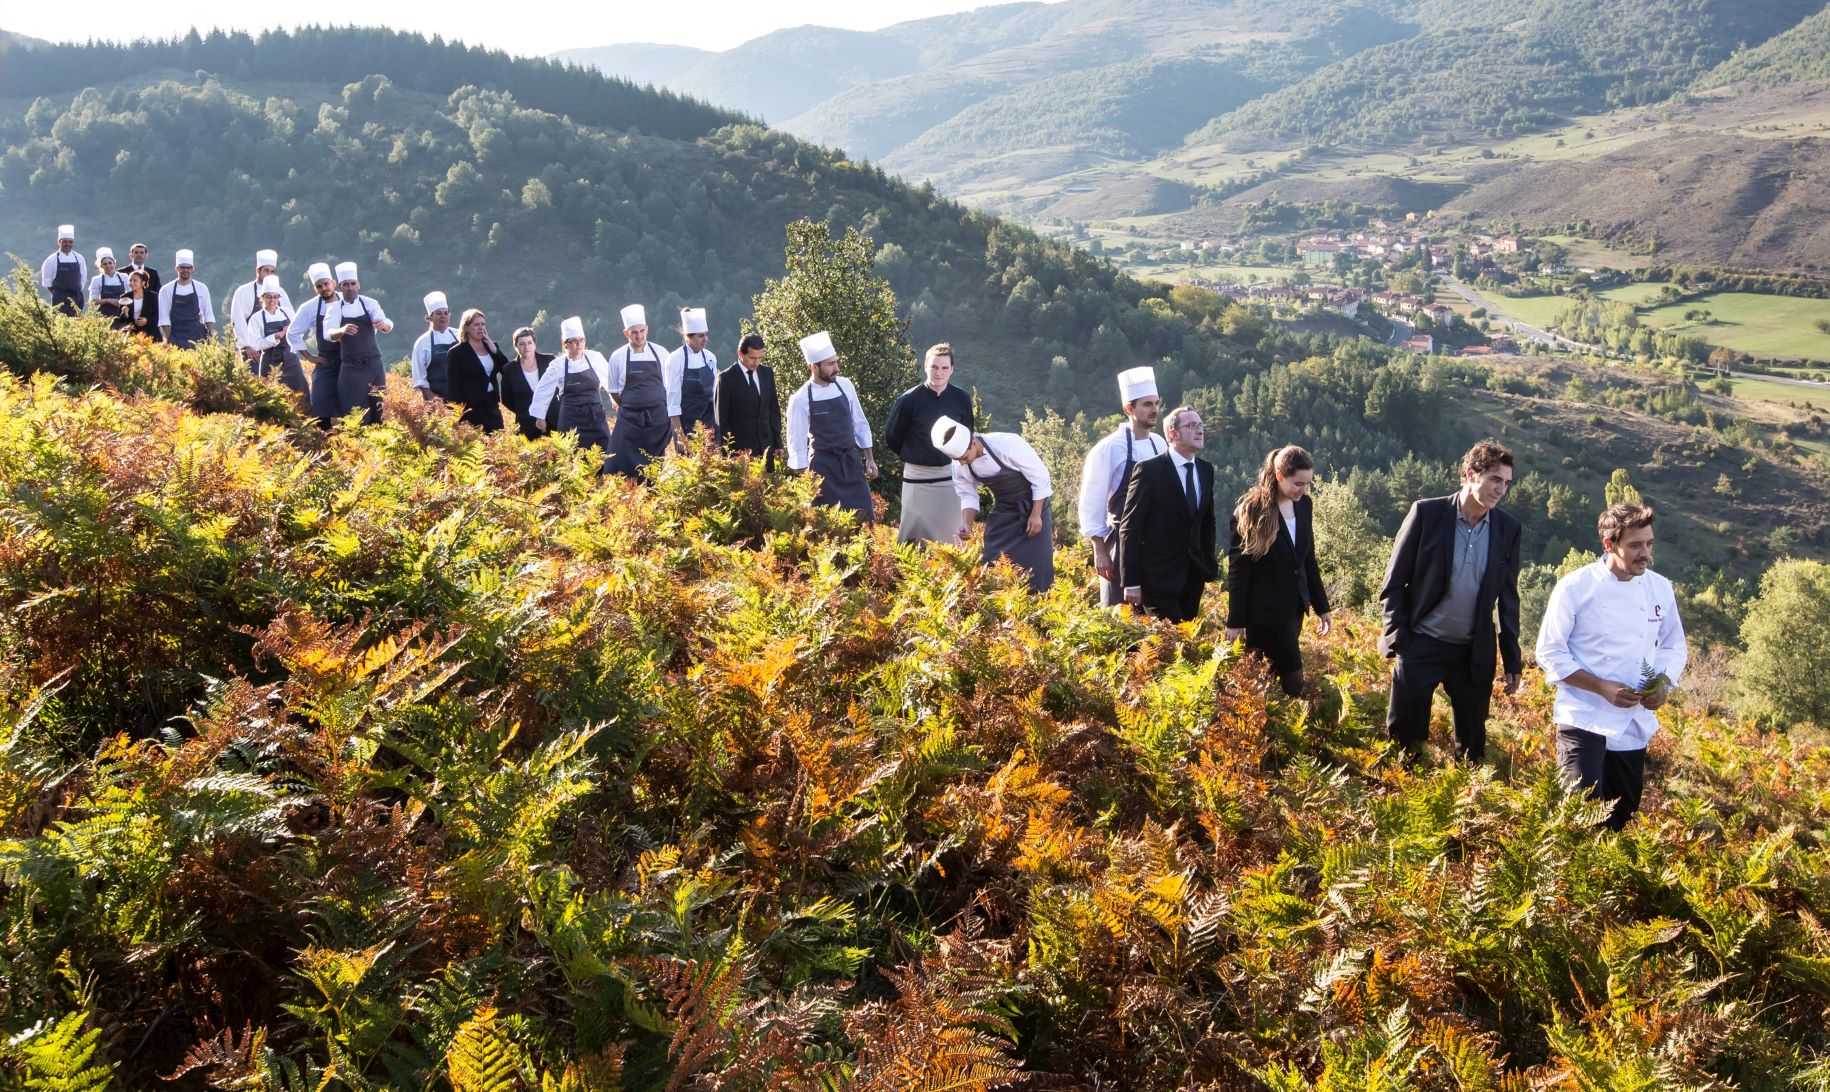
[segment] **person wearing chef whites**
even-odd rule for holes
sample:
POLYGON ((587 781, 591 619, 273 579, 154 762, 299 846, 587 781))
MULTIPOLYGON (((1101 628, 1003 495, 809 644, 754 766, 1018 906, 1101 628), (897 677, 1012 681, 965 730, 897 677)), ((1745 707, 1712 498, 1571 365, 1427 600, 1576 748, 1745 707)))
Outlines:
POLYGON ((87 298, 102 317, 109 319, 114 329, 131 330, 131 319, 127 315, 131 290, 127 277, 117 272, 112 248, 99 247, 96 252, 96 262, 101 271, 89 280, 87 298))
POLYGON ((339 263, 335 271, 340 295, 325 308, 324 327, 328 337, 339 345, 341 364, 336 386, 336 417, 343 417, 359 407, 364 409, 362 424, 379 423, 381 399, 376 391, 385 384, 385 366, 376 335, 391 332, 393 325, 376 300, 360 293, 359 270, 354 262, 339 263))
POLYGON ((606 382, 618 415, 611 438, 609 470, 634 478, 650 461, 663 455, 674 429, 669 406, 678 396, 669 392, 665 377, 666 352, 649 340, 644 307, 636 303, 622 308, 621 318, 627 343, 609 354, 606 382))
POLYGON ((74 317, 82 312, 85 287, 88 279, 86 265, 82 255, 75 250, 75 235, 73 225, 65 224, 57 228, 57 249, 41 263, 40 278, 41 286, 48 291, 52 307, 74 317))
POLYGON ((1094 567, 1099 579, 1101 605, 1114 608, 1123 602, 1122 586, 1117 582, 1117 564, 1121 546, 1118 519, 1124 503, 1127 480, 1136 464, 1167 452, 1168 444, 1153 432, 1159 419, 1161 403, 1152 368, 1139 366, 1120 373, 1117 378, 1122 410, 1126 419, 1118 430, 1100 439, 1089 452, 1083 464, 1077 509, 1080 533, 1093 544, 1094 567))
POLYGON ((958 540, 966 541, 980 514, 980 487, 990 489, 995 501, 990 515, 985 518, 981 551, 983 563, 990 566, 1003 556, 1028 573, 1028 585, 1033 592, 1047 592, 1054 580, 1052 515, 1049 502, 1053 489, 1047 469, 1029 443, 1014 433, 977 434, 958 421, 942 415, 931 428, 930 441, 937 450, 953 461, 952 483, 962 509, 958 540))
POLYGON ((215 319, 208 287, 194 278, 194 255, 190 249, 179 249, 175 255, 175 280, 162 286, 159 295, 159 322, 163 340, 180 348, 189 348, 214 336, 215 319))
POLYGON ((668 356, 665 378, 671 423, 676 450, 685 451, 685 439, 698 427, 703 427, 715 437, 714 392, 717 376, 717 358, 707 349, 708 333, 707 311, 703 308, 681 308, 682 347, 668 356))
POLYGON ((1566 781, 1613 805, 1605 825, 1618 832, 1638 810, 1643 794, 1648 744, 1659 728, 1658 714, 1687 665, 1688 648, 1671 581, 1652 570, 1654 511, 1640 504, 1624 503, 1609 507, 1597 521, 1603 557, 1561 578, 1549 597, 1535 653, 1545 676, 1557 686, 1553 712, 1558 765, 1566 781))
POLYGON ((509 364, 508 357, 488 334, 485 312, 473 307, 465 311, 460 322, 461 342, 448 351, 448 400, 463 407, 461 421, 488 432, 500 431, 504 426, 501 410, 502 375, 509 364))
MULTIPOLYGON (((600 354, 587 348, 582 319, 574 315, 561 323, 563 354, 552 362, 540 376, 528 411, 540 431, 570 431, 575 433, 579 447, 608 451, 611 435, 601 393, 607 390, 608 361, 600 354), (549 407, 557 405, 556 423, 548 424, 549 407)), ((603 471, 609 471, 607 460, 603 471)))
MULTIPOLYGON (((268 277, 277 277, 277 252, 270 249, 257 251, 255 258, 255 274, 253 280, 237 286, 230 301, 230 318, 237 347, 251 364, 258 363, 263 351, 254 344, 267 336, 263 330, 264 320, 258 314, 265 309, 262 299, 264 283, 268 277)), ((279 298, 281 307, 290 317, 296 310, 282 287, 279 298)))
POLYGON ((872 450, 872 434, 851 380, 838 375, 840 360, 828 332, 822 331, 800 339, 799 344, 811 378, 790 396, 787 412, 787 464, 790 470, 813 470, 822 480, 814 502, 855 512, 861 522, 874 522, 874 504, 869 482, 879 474, 872 450))
POLYGON ((446 295, 438 290, 427 294, 423 299, 429 329, 416 340, 410 355, 411 384, 425 397, 449 398, 448 355, 459 340, 458 334, 449 329, 451 316, 446 295))
POLYGON ((256 353, 251 363, 256 375, 277 377, 284 386, 300 395, 306 395, 308 390, 304 374, 298 357, 289 344, 288 334, 295 314, 285 302, 286 295, 276 275, 268 274, 260 285, 260 309, 245 323, 248 346, 256 353))
POLYGON ((315 297, 298 310, 288 331, 288 343, 295 354, 314 365, 310 380, 309 410, 322 427, 328 429, 337 415, 337 386, 341 370, 341 348, 328 335, 326 328, 326 312, 336 299, 336 285, 330 266, 322 261, 309 266, 306 277, 315 290, 315 297), (312 335, 315 351, 308 351, 305 344, 307 334, 312 335))

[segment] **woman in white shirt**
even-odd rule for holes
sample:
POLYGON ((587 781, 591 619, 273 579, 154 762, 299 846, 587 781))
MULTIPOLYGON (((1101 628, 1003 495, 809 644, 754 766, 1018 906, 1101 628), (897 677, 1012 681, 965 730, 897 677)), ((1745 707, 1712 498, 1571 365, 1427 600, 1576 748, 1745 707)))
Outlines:
POLYGON ((547 414, 550 405, 557 403, 557 420, 552 429, 574 431, 580 447, 607 451, 610 444, 610 432, 602 395, 607 389, 608 363, 603 356, 587 348, 581 317, 573 316, 562 321, 561 332, 564 353, 553 361, 539 378, 528 412, 542 432, 548 430, 547 414))

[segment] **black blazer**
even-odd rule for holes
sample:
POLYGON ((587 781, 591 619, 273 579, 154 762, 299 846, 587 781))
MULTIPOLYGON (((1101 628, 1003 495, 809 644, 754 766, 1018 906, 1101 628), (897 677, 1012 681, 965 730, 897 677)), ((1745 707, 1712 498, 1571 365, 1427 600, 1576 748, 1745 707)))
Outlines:
MULTIPOLYGON (((1458 518, 1458 495, 1414 502, 1399 530, 1380 595, 1384 621, 1379 650, 1388 657, 1401 653, 1416 624, 1436 607, 1448 590, 1450 566, 1455 555, 1455 522, 1458 518)), ((1489 513, 1488 561, 1476 602, 1472 647, 1476 675, 1491 675, 1496 659, 1503 661, 1506 674, 1518 674, 1522 669, 1519 630, 1520 523, 1508 514, 1496 508, 1489 513), (1497 633, 1494 615, 1498 606, 1497 633)))
MULTIPOLYGON (((529 414, 534 391, 527 381, 518 358, 510 361, 501 373, 501 403, 516 415, 522 435, 529 439, 539 439, 544 435, 529 414)), ((537 376, 543 376, 553 358, 552 354, 535 352, 537 376)), ((558 400, 554 399, 547 415, 549 428, 555 426, 558 400)))
MULTIPOLYGON (((156 298, 162 285, 162 278, 159 270, 149 265, 143 271, 148 275, 149 283, 147 289, 148 296, 156 298)), ((118 263, 116 272, 124 277, 128 276, 132 268, 130 263, 118 263)))
POLYGON ((1226 626, 1239 629, 1249 625, 1273 625, 1299 621, 1310 608, 1320 615, 1331 613, 1315 552, 1312 499, 1306 495, 1295 503, 1296 539, 1293 543, 1280 513, 1276 513, 1276 536, 1265 556, 1254 558, 1244 552, 1242 531, 1234 519, 1228 551, 1226 626))
POLYGON ((1197 482, 1201 496, 1198 510, 1192 521, 1187 509, 1186 495, 1170 452, 1137 462, 1128 477, 1123 508, 1119 518, 1119 583, 1124 587, 1141 587, 1146 595, 1182 593, 1191 582, 1205 583, 1218 577, 1217 537, 1213 489, 1214 465, 1199 458, 1195 459, 1197 482))
POLYGON ((155 341, 161 341, 162 337, 158 322, 158 302, 156 290, 149 288, 144 297, 141 314, 147 321, 144 325, 132 325, 132 296, 126 297, 127 304, 123 309, 123 314, 129 316, 129 324, 125 329, 133 333, 144 335, 155 341))
POLYGON ((783 446, 781 406, 772 368, 765 364, 758 366, 757 371, 761 392, 760 400, 742 373, 743 365, 738 361, 719 371, 714 387, 714 413, 717 435, 724 450, 728 452, 743 450, 766 458, 771 466, 783 446))
MULTIPOLYGON (((464 406, 461 421, 488 431, 497 431, 504 427, 501 411, 501 389, 503 374, 509 363, 507 356, 498 348, 492 354, 493 374, 485 373, 478 355, 467 342, 461 341, 449 350, 447 358, 448 376, 448 401, 464 406)), ((519 373, 519 364, 513 369, 519 373)))

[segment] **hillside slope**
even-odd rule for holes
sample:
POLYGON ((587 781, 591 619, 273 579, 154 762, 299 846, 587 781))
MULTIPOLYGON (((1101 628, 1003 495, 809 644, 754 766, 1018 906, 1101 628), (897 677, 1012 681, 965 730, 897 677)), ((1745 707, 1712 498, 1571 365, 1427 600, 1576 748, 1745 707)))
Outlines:
POLYGON ((1766 87, 1811 81, 1830 81, 1830 5, 1790 29, 1748 49, 1742 50, 1697 80, 1696 88, 1706 90, 1732 84, 1766 87))

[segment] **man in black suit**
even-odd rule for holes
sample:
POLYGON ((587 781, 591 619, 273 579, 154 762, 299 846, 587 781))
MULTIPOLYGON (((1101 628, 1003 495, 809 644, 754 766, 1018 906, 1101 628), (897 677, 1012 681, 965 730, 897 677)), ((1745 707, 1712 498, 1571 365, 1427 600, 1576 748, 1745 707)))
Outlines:
POLYGON ((1483 761, 1495 659, 1503 660, 1505 692, 1517 691, 1522 669, 1519 633, 1520 524, 1497 507, 1513 483, 1513 453, 1496 442, 1484 439, 1463 456, 1461 489, 1454 495, 1414 502, 1399 531, 1381 592, 1384 624, 1379 650, 1395 660, 1387 719, 1390 738, 1415 758, 1420 756, 1429 732, 1431 702, 1437 685, 1446 688, 1451 701, 1457 758, 1483 761))
POLYGON ((1219 576, 1212 465, 1196 456, 1204 446, 1204 425, 1197 411, 1185 406, 1173 410, 1164 420, 1169 451, 1137 463, 1128 478, 1124 504, 1119 518, 1120 544, 1118 573, 1126 602, 1143 607, 1152 616, 1180 623, 1196 617, 1205 585, 1219 576))
POLYGON ((783 445, 781 409, 772 368, 761 363, 764 349, 763 339, 758 334, 748 334, 739 343, 737 362, 718 372, 714 387, 714 414, 718 439, 726 453, 742 452, 764 458, 766 468, 772 470, 783 445))
MULTIPOLYGON (((161 277, 157 269, 148 264, 148 249, 144 243, 134 243, 129 250, 130 261, 128 266, 119 270, 122 276, 126 276, 135 271, 140 271, 146 274, 148 281, 146 292, 147 297, 156 299, 162 284, 161 277)), ((153 332, 156 333, 156 324, 153 332)))

